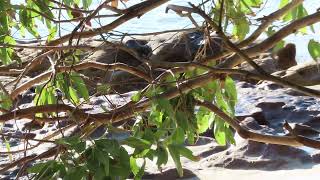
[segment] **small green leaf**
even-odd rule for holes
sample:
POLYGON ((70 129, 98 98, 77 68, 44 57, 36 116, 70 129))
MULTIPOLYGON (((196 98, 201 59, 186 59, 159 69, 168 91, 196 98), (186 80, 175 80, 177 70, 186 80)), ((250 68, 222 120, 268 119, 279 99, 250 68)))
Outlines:
POLYGON ((85 99, 87 102, 89 99, 89 93, 87 88, 83 80, 78 73, 73 73, 75 72, 71 73, 70 77, 75 87, 77 92, 79 92, 79 95, 85 99))
POLYGON ((138 91, 138 92, 134 94, 131 98, 132 101, 134 102, 138 102, 141 98, 141 91, 138 91))
POLYGON ((315 41, 315 39, 314 41, 313 39, 309 41, 308 46, 308 50, 310 54, 313 59, 313 60, 318 61, 318 60, 320 57, 320 43, 315 41))
POLYGON ((82 142, 80 138, 81 137, 75 136, 70 136, 72 137, 67 137, 61 138, 56 140, 56 143, 63 145, 73 146, 81 142, 82 142))
POLYGON ((130 137, 128 138, 123 141, 122 140, 122 144, 125 144, 131 147, 141 149, 148 149, 150 148, 152 144, 149 141, 142 139, 134 137, 130 137))
POLYGON ((49 30, 49 32, 47 40, 49 42, 53 39, 54 39, 57 32, 57 26, 53 26, 55 27, 51 27, 49 30))
POLYGON ((88 9, 92 2, 92 0, 82 0, 83 7, 84 9, 88 9))
POLYGON ((280 41, 274 46, 272 50, 274 53, 278 51, 283 48, 284 48, 285 42, 286 41, 282 40, 280 41))
POLYGON ((140 167, 138 166, 135 158, 131 157, 130 158, 130 165, 131 171, 132 171, 134 175, 134 179, 136 180, 141 179, 144 173, 145 165, 146 165, 146 161, 144 159, 142 166, 140 167))
POLYGON ((69 86, 69 96, 67 97, 70 97, 71 102, 75 103, 77 106, 79 104, 79 100, 80 101, 76 91, 73 87, 69 86))
POLYGON ((224 123, 224 122, 220 117, 216 116, 214 121, 215 121, 214 135, 216 140, 219 145, 224 145, 222 146, 226 145, 226 137, 225 128, 226 130, 224 123))
POLYGON ((185 147, 181 145, 180 146, 176 146, 176 147, 181 155, 193 161, 199 161, 200 159, 200 157, 198 156, 194 156, 192 151, 185 147))
POLYGON ((11 147, 9 143, 6 138, 4 138, 6 149, 9 154, 10 152, 9 156, 9 160, 12 161, 13 161, 13 158, 11 152, 10 154, 11 150, 11 147))

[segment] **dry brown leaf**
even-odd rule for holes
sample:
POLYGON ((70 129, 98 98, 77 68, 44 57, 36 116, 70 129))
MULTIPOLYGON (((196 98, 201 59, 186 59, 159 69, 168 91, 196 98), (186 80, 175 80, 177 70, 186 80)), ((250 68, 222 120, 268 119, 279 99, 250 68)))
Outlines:
MULTIPOLYGON (((118 4, 119 0, 114 0, 111 2, 111 6, 116 8, 117 6, 118 8, 118 4)), ((121 0, 124 2, 128 2, 130 0, 121 0)))

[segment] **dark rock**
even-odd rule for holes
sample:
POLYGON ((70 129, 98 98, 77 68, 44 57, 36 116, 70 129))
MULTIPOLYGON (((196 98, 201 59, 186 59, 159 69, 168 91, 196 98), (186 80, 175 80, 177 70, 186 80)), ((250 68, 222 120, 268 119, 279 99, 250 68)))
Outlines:
POLYGON ((244 125, 242 126, 245 126, 251 129, 256 130, 261 130, 262 128, 257 122, 254 118, 250 117, 245 118, 241 123, 244 125))
POLYGON ((90 136, 91 138, 96 139, 102 136, 103 136, 106 131, 106 128, 103 126, 98 127, 92 134, 91 132, 90 136))
POLYGON ((207 36, 206 38, 201 31, 194 31, 192 32, 187 32, 175 34, 170 33, 161 35, 154 38, 150 40, 148 44, 152 49, 153 53, 151 57, 150 56, 151 61, 155 61, 182 62, 190 61, 194 59, 196 54, 200 48, 204 47, 204 45, 208 45, 204 54, 204 56, 209 56, 219 52, 222 50, 221 45, 221 39, 214 36, 210 37, 210 40, 206 40, 207 36))
POLYGON ((14 124, 12 123, 5 123, 3 127, 6 128, 13 128, 14 126, 14 124))
POLYGON ((72 121, 64 120, 60 121, 58 121, 56 127, 58 128, 62 128, 67 126, 68 125, 74 123, 72 121))
POLYGON ((42 131, 41 129, 39 133, 41 134, 45 134, 49 131, 48 130, 42 129, 42 131))
POLYGON ((311 127, 315 129, 320 130, 320 117, 314 117, 312 118, 308 121, 304 123, 303 124, 311 127))
POLYGON ((295 59, 296 55, 296 46, 294 44, 290 43, 283 48, 281 49, 277 52, 278 59, 277 57, 277 63, 278 69, 287 69, 293 66, 297 65, 297 63, 295 59))
MULTIPOLYGON (((160 173, 150 173, 146 172, 142 179, 146 179, 161 180, 165 179, 168 180, 179 179, 179 176, 177 172, 176 168, 170 168, 172 169, 167 169, 163 171, 160 173)), ((194 178, 198 176, 191 170, 183 168, 183 178, 194 178)))
POLYGON ((280 109, 286 104, 283 102, 261 102, 257 104, 257 108, 258 107, 264 110, 266 109, 270 109, 274 110, 276 109, 280 109))
POLYGON ((131 39, 133 40, 129 40, 124 44, 129 48, 134 50, 142 57, 149 57, 152 52, 152 48, 145 44, 148 42, 144 41, 140 40, 141 41, 137 40, 135 40, 131 39))
POLYGON ((294 124, 292 128, 293 128, 293 131, 297 134, 308 137, 313 138, 315 138, 319 136, 320 132, 320 131, 317 130, 307 125, 299 124, 294 124))

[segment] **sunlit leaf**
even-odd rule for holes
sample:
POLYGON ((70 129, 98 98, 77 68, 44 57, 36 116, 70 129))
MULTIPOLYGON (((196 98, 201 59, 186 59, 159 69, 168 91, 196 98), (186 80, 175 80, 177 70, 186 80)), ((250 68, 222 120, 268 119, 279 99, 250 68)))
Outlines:
POLYGON ((312 39, 312 40, 309 41, 308 46, 308 50, 310 54, 313 59, 313 60, 318 61, 320 57, 320 43, 312 39))

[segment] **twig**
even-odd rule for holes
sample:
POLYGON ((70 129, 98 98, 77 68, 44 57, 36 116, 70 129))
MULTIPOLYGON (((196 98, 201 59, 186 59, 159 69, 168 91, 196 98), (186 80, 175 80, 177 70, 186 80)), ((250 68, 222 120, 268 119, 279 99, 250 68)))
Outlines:
MULTIPOLYGON (((74 34, 74 38, 78 39, 81 36, 83 38, 95 36, 100 34, 101 33, 106 33, 124 23, 133 18, 138 17, 147 12, 159 6, 164 3, 165 3, 170 0, 150 0, 134 5, 129 8, 128 7, 128 12, 117 19, 111 23, 107 25, 103 26, 99 28, 93 29, 89 31, 77 32, 74 34)), ((73 34, 67 34, 58 39, 52 41, 48 43, 48 45, 53 46, 60 44, 68 40, 69 40, 72 35, 73 34)))
MULTIPOLYGON (((121 70, 132 74, 145 80, 152 83, 152 79, 145 73, 134 67, 132 67, 122 63, 104 64, 105 63, 91 62, 85 62, 76 65, 70 66, 61 67, 57 67, 56 71, 59 72, 77 71, 89 68, 94 68, 106 71, 121 70)), ((47 79, 51 76, 52 72, 50 71, 41 74, 26 82, 15 89, 10 95, 11 99, 15 99, 20 93, 28 89, 34 85, 43 81, 47 79)))
POLYGON ((294 0, 292 1, 280 9, 272 13, 271 14, 260 19, 262 22, 256 30, 247 38, 241 42, 236 45, 240 48, 251 44, 252 43, 264 32, 269 25, 270 25, 276 20, 280 18, 284 15, 289 11, 301 4, 304 1, 302 0, 294 0))

